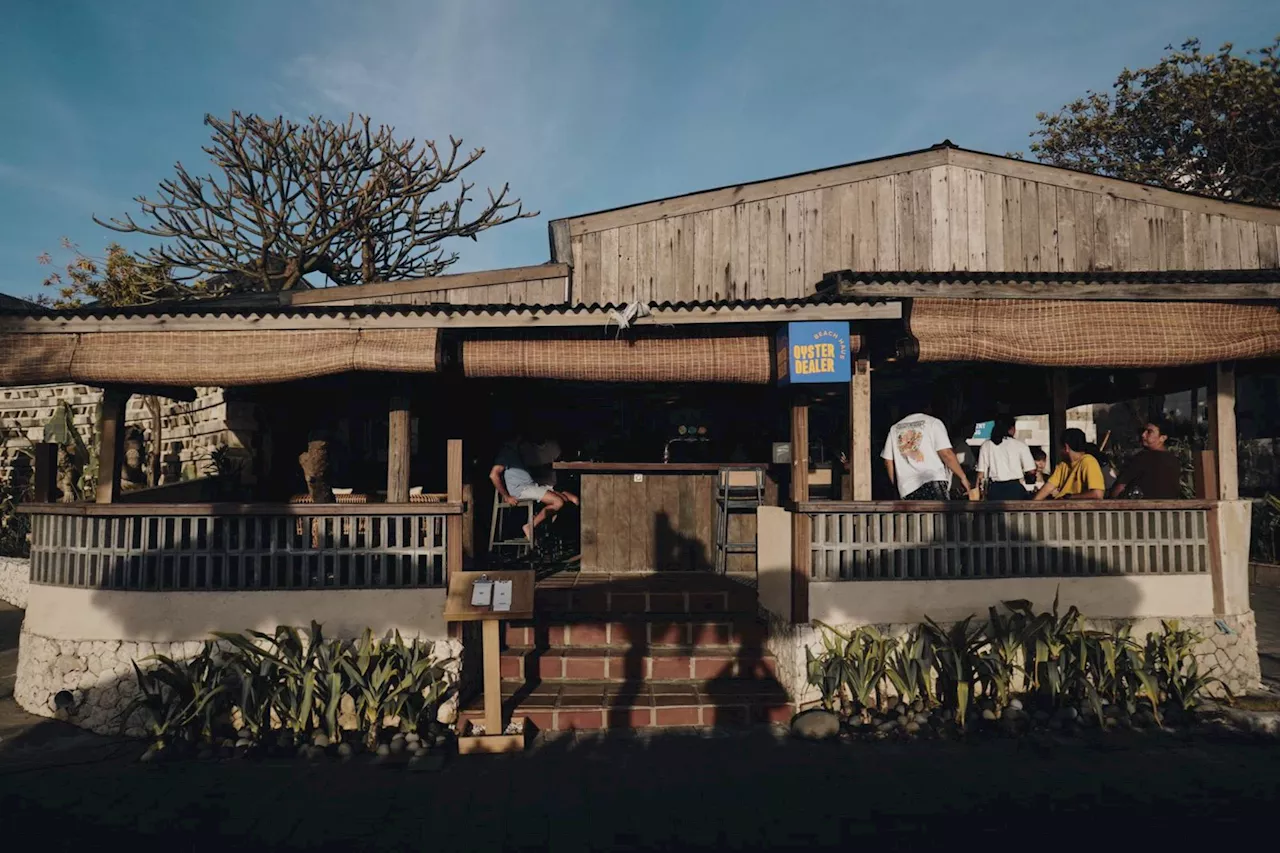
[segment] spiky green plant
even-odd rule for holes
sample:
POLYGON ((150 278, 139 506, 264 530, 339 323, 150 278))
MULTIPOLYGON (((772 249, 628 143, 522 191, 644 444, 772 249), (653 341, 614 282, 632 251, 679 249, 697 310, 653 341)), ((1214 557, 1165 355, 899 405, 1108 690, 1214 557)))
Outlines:
POLYGON ((974 619, 972 615, 946 629, 927 616, 924 626, 932 645, 938 673, 938 692, 941 703, 955 712, 957 722, 963 727, 972 697, 980 660, 980 650, 986 641, 984 626, 980 624, 972 624, 974 619))
POLYGON ((141 662, 155 664, 144 669, 136 661, 132 663, 139 691, 137 696, 121 713, 120 718, 123 725, 139 710, 144 714, 146 729, 158 748, 163 749, 180 740, 193 744, 209 742, 212 738, 213 721, 226 706, 227 683, 222 666, 213 657, 213 643, 206 642, 201 652, 189 660, 179 661, 163 655, 150 655, 141 662))

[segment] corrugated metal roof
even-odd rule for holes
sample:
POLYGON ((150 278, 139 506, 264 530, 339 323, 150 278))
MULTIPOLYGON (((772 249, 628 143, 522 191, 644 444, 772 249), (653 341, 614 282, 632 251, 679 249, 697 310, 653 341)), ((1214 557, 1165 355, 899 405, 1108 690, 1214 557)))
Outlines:
MULTIPOLYGON (((616 303, 523 305, 509 304, 475 304, 457 305, 442 303, 423 305, 384 304, 281 306, 277 304, 256 304, 238 299, 219 300, 215 299, 172 304, 129 307, 87 307, 49 311, 36 307, 0 308, 0 316, 38 316, 46 318, 88 318, 197 317, 233 317, 390 316, 537 314, 551 315, 580 314, 599 314, 603 317, 628 306, 616 303)), ((850 301, 832 293, 821 293, 807 297, 739 300, 669 301, 648 303, 649 310, 672 311, 697 311, 731 309, 745 311, 759 309, 801 307, 828 304, 846 304, 850 301)), ((884 300, 861 300, 865 302, 878 302, 884 300)))

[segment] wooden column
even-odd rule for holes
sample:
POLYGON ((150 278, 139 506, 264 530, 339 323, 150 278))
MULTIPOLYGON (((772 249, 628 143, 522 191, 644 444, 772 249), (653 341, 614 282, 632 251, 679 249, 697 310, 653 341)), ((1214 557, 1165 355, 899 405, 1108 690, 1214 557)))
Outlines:
MULTIPOLYGON (((485 735, 490 736, 502 735, 505 730, 502 720, 503 716, 500 671, 500 642, 499 621, 495 619, 486 619, 482 624, 483 683, 485 735)), ((450 516, 451 521, 458 516, 450 516)))
MULTIPOLYGON (((448 439, 447 444, 446 481, 447 500, 451 503, 463 502, 463 443, 461 439, 448 439)), ((446 520, 446 573, 463 570, 464 520, 462 515, 449 515, 446 520)), ((470 512, 470 506, 465 509, 470 512)))
POLYGON ((808 589, 811 561, 810 536, 810 518, 799 512, 796 505, 809 499, 808 477, 809 411, 807 399, 800 393, 793 400, 791 414, 791 471, 792 529, 792 551, 791 620, 794 625, 809 622, 808 589))
POLYGON ((1068 375, 1066 369, 1053 369, 1050 376, 1051 406, 1050 417, 1049 446, 1046 450, 1048 461, 1048 469, 1052 471, 1058 460, 1063 434, 1066 429, 1066 412, 1068 407, 1069 387, 1068 375))
POLYGON ((390 398, 389 407, 388 437, 387 492, 386 499, 388 503, 405 503, 409 502, 411 452, 410 401, 408 394, 402 389, 398 389, 390 398))
POLYGON ((850 437, 849 460, 849 492, 845 497, 858 501, 870 501, 871 497, 873 455, 871 444, 871 375, 869 360, 859 360, 854 363, 851 379, 849 398, 850 437))
POLYGON ((1209 447, 1213 451, 1217 468, 1217 494, 1208 496, 1219 500, 1235 500, 1239 499, 1237 455, 1237 436, 1235 406, 1235 372, 1233 363, 1219 363, 1214 366, 1208 397, 1209 409, 1209 447))
POLYGON ((1064 369, 1053 369, 1050 375, 1050 392, 1051 402, 1049 432, 1050 445, 1047 449, 1050 471, 1057 462, 1058 452, 1062 442, 1062 436, 1066 429, 1066 412, 1068 407, 1069 389, 1068 372, 1064 369))
POLYGON ((57 474, 58 454, 58 444, 45 442, 35 445, 34 456, 34 502, 49 503, 56 502, 58 498, 57 474))
POLYGON ((120 471, 123 459, 123 444, 126 406, 130 395, 126 392, 116 389, 104 389, 101 405, 100 444, 98 454, 98 477, 95 499, 97 503, 113 503, 119 498, 120 471))

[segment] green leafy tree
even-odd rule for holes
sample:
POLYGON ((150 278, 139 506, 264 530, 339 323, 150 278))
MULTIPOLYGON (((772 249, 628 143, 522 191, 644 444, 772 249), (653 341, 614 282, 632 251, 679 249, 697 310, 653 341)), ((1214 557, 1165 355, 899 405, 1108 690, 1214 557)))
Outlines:
MULTIPOLYGON (((36 301, 43 305, 55 308, 78 308, 90 303, 112 307, 144 305, 175 298, 200 290, 198 286, 185 287, 174 282, 168 265, 151 263, 137 257, 118 244, 110 243, 103 258, 88 256, 74 243, 64 237, 61 242, 62 249, 70 255, 69 259, 43 280, 43 285, 56 293, 52 296, 43 293, 36 301)), ((42 265, 54 265, 52 254, 45 252, 37 258, 42 265)))
POLYGON ((1168 53, 1153 67, 1122 71, 1110 94, 1091 91, 1053 113, 1038 113, 1039 129, 1032 132, 1031 152, 1039 161, 1113 177, 1244 202, 1280 206, 1280 36, 1270 45, 1238 56, 1229 42, 1215 53, 1203 51, 1198 39, 1187 40, 1178 50, 1167 46, 1168 53))

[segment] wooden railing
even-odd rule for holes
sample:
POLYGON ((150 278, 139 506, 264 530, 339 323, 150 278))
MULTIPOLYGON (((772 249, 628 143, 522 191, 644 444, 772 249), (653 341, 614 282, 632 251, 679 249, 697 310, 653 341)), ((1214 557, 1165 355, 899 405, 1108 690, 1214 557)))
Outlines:
POLYGON ((463 512, 460 503, 433 504, 308 505, 97 505, 27 504, 22 509, 32 514, 31 581, 38 584, 100 589, 160 591, 231 590, 290 590, 437 587, 446 585, 448 551, 446 519, 463 512))
POLYGON ((802 503, 796 509, 811 518, 811 564, 809 576, 813 581, 910 580, 1021 577, 1056 577, 1206 573, 1211 569, 1209 512, 1213 503, 1200 501, 1083 501, 1070 503, 867 503, 802 503))

